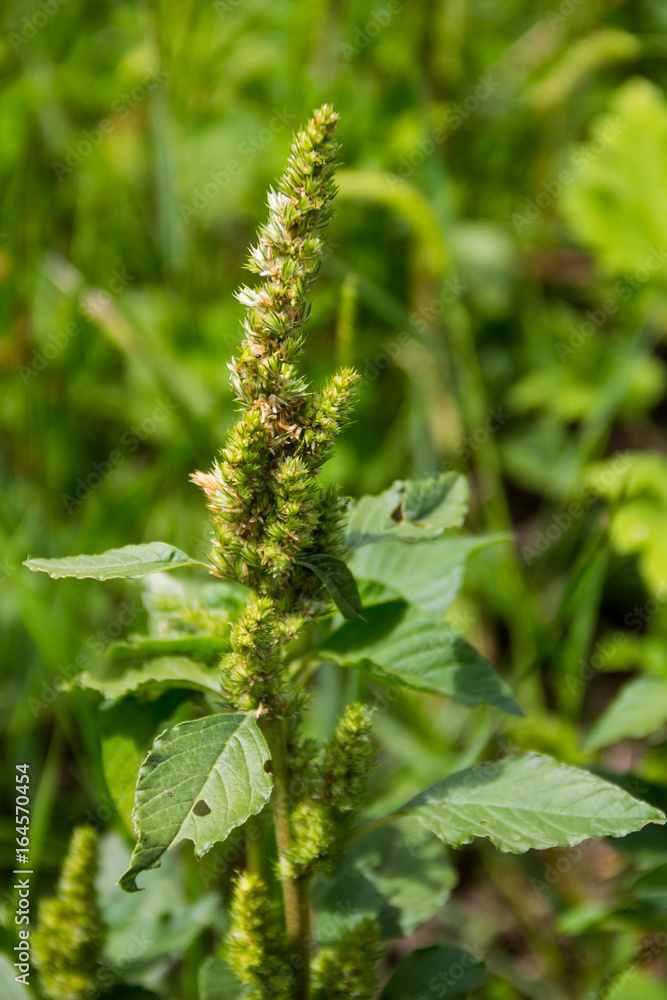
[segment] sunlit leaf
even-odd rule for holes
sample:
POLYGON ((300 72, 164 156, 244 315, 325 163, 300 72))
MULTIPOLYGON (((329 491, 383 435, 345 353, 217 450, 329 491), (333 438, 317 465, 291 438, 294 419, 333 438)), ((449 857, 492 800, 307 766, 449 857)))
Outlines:
POLYGON ((486 702, 501 710, 520 715, 521 711, 506 683, 500 678, 491 663, 449 625, 436 615, 423 614, 419 609, 400 601, 368 607, 363 615, 365 619, 347 623, 331 635, 322 648, 322 653, 344 663, 369 669, 368 663, 380 669, 380 675, 415 690, 451 697, 464 704, 471 705, 486 702))
POLYGON ((134 822, 138 837, 129 868, 118 882, 128 892, 137 891, 136 878, 141 872, 158 867, 164 852, 186 838, 193 841, 196 857, 202 857, 216 842, 224 841, 230 832, 263 807, 271 792, 272 780, 264 767, 271 755, 253 714, 217 714, 179 725, 158 737, 140 770, 135 799, 134 822))
POLYGON ((590 750, 606 746, 626 738, 641 738, 650 734, 667 722, 667 678, 647 676, 635 678, 625 685, 595 725, 585 742, 585 747, 590 750))
POLYGON ((476 837, 488 837, 500 850, 515 853, 558 846, 574 846, 589 837, 620 836, 642 828, 647 823, 663 823, 666 817, 660 810, 634 798, 617 786, 587 771, 561 764, 552 758, 538 753, 529 753, 520 758, 507 757, 499 761, 483 763, 453 775, 417 796, 397 811, 397 815, 412 813, 430 830, 446 843, 456 847, 470 842, 476 837))
POLYGON ((161 542, 155 542, 142 545, 130 545, 117 549, 112 549, 98 555, 81 555, 55 559, 29 559, 23 564, 34 571, 46 572, 53 578, 70 577, 103 580, 114 578, 137 578, 167 570, 191 567, 210 568, 204 564, 193 559, 175 547, 161 542))

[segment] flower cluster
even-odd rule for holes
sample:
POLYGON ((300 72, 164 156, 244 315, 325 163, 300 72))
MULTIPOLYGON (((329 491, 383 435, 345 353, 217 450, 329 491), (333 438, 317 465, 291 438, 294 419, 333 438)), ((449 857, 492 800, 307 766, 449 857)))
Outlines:
POLYGON ((39 972, 42 992, 48 1000, 82 1000, 99 993, 99 983, 96 977, 99 957, 104 939, 104 931, 96 901, 94 881, 97 869, 97 834, 91 827, 82 826, 74 829, 59 880, 56 897, 45 899, 40 903, 38 923, 32 939, 34 963, 39 972))
POLYGON ((314 960, 312 968, 313 979, 312 1000, 369 1000, 377 994, 376 966, 382 952, 379 939, 379 928, 376 919, 363 918, 344 931, 336 942, 321 948, 314 960))
POLYGON ((257 876, 245 874, 238 879, 230 912, 232 928, 226 939, 226 958, 236 977, 251 990, 245 995, 258 1000, 269 996, 274 1000, 288 1000, 293 994, 294 977, 289 961, 289 945, 282 929, 282 919, 280 910, 270 896, 266 887, 257 876))
POLYGON ((294 806, 292 817, 293 847, 281 861, 280 874, 282 878, 298 878, 319 871, 331 871, 347 845, 355 815, 363 801, 368 776, 375 754, 371 736, 371 724, 372 710, 358 702, 348 707, 319 759, 313 760, 308 769, 310 773, 303 785, 304 794, 294 806))
POLYGON ((324 245, 319 232, 329 219, 335 188, 333 176, 338 145, 335 138, 337 115, 325 104, 294 138, 286 170, 268 198, 269 219, 259 230, 257 244, 250 252, 248 267, 263 280, 257 287, 242 286, 237 298, 247 307, 243 323, 245 335, 240 356, 230 363, 232 389, 243 413, 231 430, 219 460, 210 473, 196 473, 192 478, 206 493, 214 524, 213 562, 220 577, 232 578, 271 599, 280 613, 297 613, 314 619, 327 605, 320 579, 297 562, 302 554, 341 554, 342 548, 340 523, 345 504, 334 489, 324 489, 316 480, 318 470, 329 455, 333 441, 350 420, 357 374, 349 368, 336 373, 321 392, 313 393, 297 367, 305 342, 304 326, 309 316, 306 292, 320 265, 324 245))

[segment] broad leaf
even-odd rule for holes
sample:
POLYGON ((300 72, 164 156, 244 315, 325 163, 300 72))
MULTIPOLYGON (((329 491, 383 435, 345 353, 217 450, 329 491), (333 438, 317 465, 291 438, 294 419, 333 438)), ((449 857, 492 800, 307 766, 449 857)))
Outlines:
POLYGON ((495 762, 487 762, 453 775, 417 796, 396 812, 396 816, 412 812, 430 830, 446 843, 456 847, 471 842, 475 836, 487 837, 502 851, 518 853, 531 849, 544 849, 557 846, 573 846, 590 837, 623 836, 651 822, 662 823, 666 818, 660 810, 634 798, 617 786, 581 769, 566 766, 547 756, 535 752, 519 758, 508 757, 495 762))
POLYGON ((96 669, 84 671, 65 687, 69 689, 79 686, 96 691, 109 699, 117 699, 127 694, 145 691, 158 692, 173 688, 186 688, 220 694, 220 674, 216 667, 207 667, 189 657, 154 657, 139 665, 129 664, 121 660, 106 662, 96 669))
POLYGON ((160 542, 141 545, 131 545, 118 549, 113 549, 99 555, 82 555, 56 559, 29 559, 23 564, 34 571, 45 571, 53 578, 70 577, 103 580, 114 578, 138 578, 162 571, 195 566, 210 569, 207 565, 193 559, 173 546, 160 542))
POLYGON ((460 1000, 485 982, 486 975, 485 968, 470 952, 451 946, 436 945, 413 951, 399 963, 380 995, 380 1000, 424 1000, 431 997, 445 997, 449 1000, 460 1000))
POLYGON ((192 656, 205 660, 216 660, 229 649, 229 643, 217 635, 187 635, 162 638, 144 635, 134 635, 123 641, 115 643, 109 647, 108 654, 112 659, 133 659, 157 656, 179 655, 192 656))
POLYGON ((132 816, 135 789, 138 773, 157 731, 164 729, 166 723, 187 697, 186 693, 178 691, 169 691, 153 701, 139 703, 135 698, 129 696, 102 708, 98 714, 102 764, 107 787, 120 816, 124 822, 128 832, 132 834, 132 816))
POLYGON ((394 483, 391 488, 376 496, 365 496, 350 504, 347 523, 346 542, 347 548, 354 549, 379 541, 398 540, 405 542, 417 542, 438 538, 445 529, 458 527, 463 523, 468 503, 468 486, 465 478, 455 473, 445 473, 440 476, 419 481, 394 483))
POLYGON ((10 957, 4 953, 0 953, 0 989, 2 992, 3 1000, 35 1000, 35 994, 30 987, 22 982, 17 982, 15 977, 21 973, 11 964, 17 960, 14 956, 10 957))
POLYGON ((353 841, 333 876, 319 879, 313 886, 312 896, 317 913, 317 938, 324 943, 339 937, 341 925, 355 922, 360 915, 378 918, 383 937, 389 939, 408 936, 443 908, 458 878, 443 846, 426 832, 411 816, 394 825, 382 827, 353 841))
POLYGON ((633 895, 641 899, 658 900, 663 903, 667 903, 667 862, 654 868, 650 871, 643 874, 632 883, 631 888, 633 895))
POLYGON ((351 619, 358 617, 363 610, 356 582, 348 566, 339 558, 322 554, 315 554, 299 558, 299 563, 313 571, 324 584, 344 618, 351 619))
POLYGON ((633 276, 637 283, 648 280, 664 280, 666 264, 664 248, 667 243, 667 203, 663 179, 667 170, 667 104, 663 91, 645 78, 636 77, 627 81, 614 92, 609 113, 603 115, 593 125, 590 144, 574 153, 587 167, 573 172, 572 183, 564 186, 560 207, 569 225, 582 243, 596 251, 597 257, 609 272, 633 276))
POLYGON ((263 807, 271 792, 272 780, 264 768, 271 755, 253 714, 218 714, 179 725, 158 737, 140 770, 135 800, 134 823, 139 838, 128 869, 118 882, 128 892, 137 891, 136 876, 143 871, 158 867, 165 851, 185 839, 193 840, 196 857, 202 857, 216 842, 224 841, 230 832, 263 807))
POLYGON ((390 588, 406 600, 420 607, 422 611, 442 614, 451 604, 459 592, 463 579, 465 564, 470 555, 491 545, 508 540, 510 536, 499 534, 481 537, 472 537, 449 533, 434 541, 416 543, 408 546, 395 541, 370 545, 355 551, 350 560, 350 568, 357 579, 376 581, 390 588))
POLYGON ((406 483, 403 510, 405 520, 421 524, 428 528, 442 530, 462 526, 468 506, 469 492, 467 478, 454 472, 448 472, 435 477, 406 483))
MULTIPOLYGON (((150 892, 129 895, 118 890, 117 876, 127 864, 129 856, 126 839, 113 831, 108 831, 100 837, 100 868, 96 886, 101 912, 107 931, 102 961, 116 973, 119 980, 144 981, 144 975, 153 976, 159 967, 168 968, 183 955, 204 929, 218 923, 220 916, 220 899, 218 893, 201 884, 194 901, 189 886, 189 873, 182 857, 176 851, 165 854, 159 877, 152 882, 150 892)), ((107 1000, 117 1000, 114 991, 107 1000)))
POLYGON ((213 956, 208 956, 200 966, 198 972, 198 1000, 236 1000, 247 995, 249 989, 235 978, 227 962, 213 956))
POLYGON ((650 734, 667 722, 667 678, 644 676, 635 679, 626 684, 595 725, 585 742, 585 748, 591 750, 606 746, 625 738, 641 738, 650 734))
POLYGON ((380 668, 380 675, 415 690, 453 698, 467 706, 484 702, 516 715, 522 714, 507 685, 498 675, 491 664, 449 625, 435 615, 423 614, 416 607, 400 602, 372 606, 365 610, 365 619, 346 623, 331 636, 322 647, 322 653, 340 662, 363 668, 370 664, 380 668))

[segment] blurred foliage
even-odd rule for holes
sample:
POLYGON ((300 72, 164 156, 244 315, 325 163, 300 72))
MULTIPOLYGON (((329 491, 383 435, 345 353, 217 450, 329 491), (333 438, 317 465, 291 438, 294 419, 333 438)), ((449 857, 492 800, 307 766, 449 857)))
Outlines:
MULTIPOLYGON (((513 530, 516 542, 477 554, 450 620, 498 665, 526 712, 523 720, 405 693, 376 722, 383 753, 374 780, 389 805, 477 759, 532 748, 575 763, 600 764, 637 795, 665 807, 666 713, 656 709, 654 684, 666 678, 665 545, 665 346, 667 255, 667 7, 660 2, 432 0, 422 3, 233 0, 133 3, 116 0, 6 0, 1 17, 0 428, 0 563, 5 760, 32 763, 32 862, 39 892, 50 892, 72 827, 86 820, 106 827, 101 886, 110 969, 125 965, 133 989, 112 983, 110 997, 196 997, 198 968, 223 931, 218 900, 246 847, 241 836, 196 866, 187 850, 170 860, 169 877, 151 897, 121 898, 110 887, 105 857, 129 855, 127 832, 104 783, 99 726, 89 691, 61 695, 59 685, 84 670, 97 675, 106 649, 144 621, 138 586, 43 580, 18 568, 28 554, 55 556, 162 538, 198 556, 206 543, 202 503, 187 474, 208 463, 233 415, 225 364, 239 341, 241 307, 232 296, 266 189, 281 167, 293 128, 324 100, 340 111, 345 171, 311 323, 310 376, 320 382, 336 361, 354 364, 363 376, 358 416, 326 474, 354 495, 384 489, 395 479, 454 468, 471 476, 473 529, 513 530), (634 727, 607 718, 602 743, 592 728, 618 696, 634 704, 634 727)), ((412 944, 473 943, 491 973, 473 996, 490 1000, 664 997, 667 891, 652 869, 667 862, 665 831, 654 828, 619 840, 517 858, 499 855, 478 842, 457 857, 458 887, 412 944)), ((324 735, 364 680, 324 665, 312 679, 311 729, 324 735)), ((136 757, 175 708, 166 693, 135 732, 130 697, 124 754, 136 757)), ((7 954, 15 943, 11 883, 6 881, 0 915, 7 954)), ((3 867, 13 869, 13 816, 3 818, 3 867)), ((3 959, 0 980, 10 998, 18 989, 3 959)))

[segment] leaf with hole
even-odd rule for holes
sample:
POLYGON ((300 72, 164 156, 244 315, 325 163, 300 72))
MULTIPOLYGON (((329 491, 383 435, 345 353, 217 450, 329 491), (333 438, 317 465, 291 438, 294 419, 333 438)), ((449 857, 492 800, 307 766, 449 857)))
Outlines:
POLYGON ((98 580, 117 578, 133 579, 168 570, 180 568, 197 567, 211 570, 209 566, 193 559, 178 549, 166 543, 155 542, 141 545, 130 545, 117 549, 113 549, 98 555, 83 555, 67 557, 59 559, 29 559, 24 563, 30 570, 46 572, 53 578, 71 577, 76 578, 92 578, 98 580))
POLYGON ((445 529, 461 527, 468 507, 468 486, 465 477, 450 472, 419 481, 397 482, 387 490, 376 496, 365 496, 351 503, 347 517, 346 544, 349 549, 354 549, 377 542, 396 540, 411 543, 431 540, 441 536, 445 529))
POLYGON ((253 714, 216 714, 182 724, 161 734, 156 740, 139 772, 133 818, 138 837, 129 868, 118 882, 128 892, 137 891, 136 876, 142 872, 159 867, 163 853, 185 839, 193 840, 196 856, 201 857, 217 842, 224 841, 230 832, 262 809, 271 792, 272 778, 264 768, 270 756, 266 742, 253 714))

